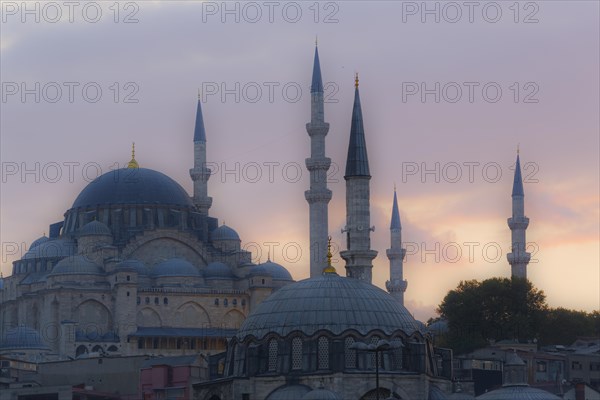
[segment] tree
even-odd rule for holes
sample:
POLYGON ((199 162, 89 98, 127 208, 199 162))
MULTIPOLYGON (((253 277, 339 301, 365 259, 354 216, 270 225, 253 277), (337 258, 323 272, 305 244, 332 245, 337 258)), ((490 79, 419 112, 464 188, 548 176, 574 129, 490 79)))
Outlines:
POLYGON ((540 330, 540 326, 547 308, 544 292, 538 290, 526 279, 515 278, 509 279, 494 278, 479 282, 475 280, 461 281, 457 288, 446 295, 438 309, 440 316, 448 320, 448 332, 445 342, 458 353, 468 352, 486 345, 490 339, 494 340, 513 339, 522 340, 535 338, 540 330))

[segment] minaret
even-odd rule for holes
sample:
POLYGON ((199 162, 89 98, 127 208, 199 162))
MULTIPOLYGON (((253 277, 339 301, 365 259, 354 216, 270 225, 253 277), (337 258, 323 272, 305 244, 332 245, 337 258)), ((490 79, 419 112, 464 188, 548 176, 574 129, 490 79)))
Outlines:
POLYGON ((517 158, 516 162, 512 194, 512 217, 508 219, 508 225, 511 231, 512 247, 512 252, 507 254, 508 261, 511 266, 511 273, 512 277, 527 278, 527 265, 530 259, 530 253, 526 252, 526 230, 530 221, 524 214, 524 195, 519 155, 519 151, 517 151, 517 158))
POLYGON ((346 225, 342 232, 347 234, 347 250, 340 252, 340 256, 346 261, 346 276, 359 279, 371 283, 372 278, 372 261, 378 253, 370 248, 370 232, 375 229, 370 224, 370 176, 366 145, 358 86, 358 73, 355 79, 355 96, 352 115, 351 128, 346 167, 344 179, 346 180, 346 225))
POLYGON ((206 216, 212 203, 212 198, 208 197, 207 184, 211 171, 206 166, 206 137, 202 113, 200 92, 198 98, 196 120, 194 135, 194 166, 190 171, 190 175, 193 182, 193 193, 192 200, 201 214, 206 216))
POLYGON ((403 279, 403 261, 405 256, 406 250, 402 248, 401 230, 402 230, 397 200, 396 190, 394 187, 394 194, 390 230, 390 239, 391 243, 390 248, 385 251, 390 262, 390 280, 386 282, 386 287, 388 291, 400 304, 404 305, 404 293, 407 288, 407 281, 403 279))
POLYGON ((325 138, 329 129, 329 124, 324 121, 324 94, 318 52, 319 48, 315 47, 313 71, 311 89, 311 121, 306 124, 306 129, 311 139, 311 157, 305 160, 307 168, 310 174, 310 189, 305 192, 305 197, 309 205, 310 225, 310 277, 317 277, 321 275, 326 259, 328 240, 328 204, 332 197, 332 193, 327 187, 327 172, 331 163, 331 159, 325 156, 325 138))

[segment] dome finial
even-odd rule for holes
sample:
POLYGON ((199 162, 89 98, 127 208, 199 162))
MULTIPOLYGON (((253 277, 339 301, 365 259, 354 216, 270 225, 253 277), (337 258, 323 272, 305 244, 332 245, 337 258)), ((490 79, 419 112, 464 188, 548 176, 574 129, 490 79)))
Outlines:
POLYGON ((359 84, 359 79, 358 72, 356 72, 355 75, 355 88, 358 88, 359 84))
POLYGON ((316 35, 315 38, 315 46, 318 46, 318 35, 316 35))
POLYGON ((135 142, 132 142, 132 157, 128 164, 128 168, 139 168, 139 166, 136 160, 135 159, 135 142))
POLYGON ((519 155, 520 151, 520 143, 518 143, 517 148, 517 155, 519 155))
POLYGON ((331 259, 332 261, 331 244, 331 236, 329 236, 328 239, 328 243, 327 262, 327 266, 323 269, 323 273, 336 273, 336 269, 332 266, 331 259))

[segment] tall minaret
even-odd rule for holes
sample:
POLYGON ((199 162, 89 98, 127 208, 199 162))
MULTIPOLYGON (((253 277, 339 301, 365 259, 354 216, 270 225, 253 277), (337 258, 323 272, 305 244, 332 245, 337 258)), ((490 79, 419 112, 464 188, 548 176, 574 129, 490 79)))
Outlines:
POLYGON ((194 134, 194 166, 190 171, 190 175, 193 182, 193 195, 192 200, 201 214, 207 216, 212 203, 212 198, 208 196, 207 183, 210 177, 211 170, 206 167, 206 135, 203 120, 200 93, 198 97, 196 120, 194 134))
POLYGON ((378 253, 370 248, 370 232, 375 229, 370 224, 370 176, 360 100, 358 86, 358 73, 355 79, 355 97, 352 115, 351 128, 345 175, 346 185, 346 225, 342 232, 347 234, 347 250, 340 252, 340 256, 346 261, 346 272, 347 276, 371 283, 372 277, 372 261, 378 253))
POLYGON ((512 217, 508 219, 508 225, 511 231, 512 247, 512 252, 507 254, 508 261, 511 266, 511 271, 512 277, 527 278, 527 265, 530 260, 530 253, 526 252, 526 230, 530 221, 524 214, 524 195, 519 155, 519 151, 517 151, 517 158, 516 162, 512 194, 512 217))
POLYGON ((315 47, 313 71, 311 89, 311 121, 306 124, 306 129, 311 139, 311 157, 305 160, 307 169, 310 173, 310 189, 305 192, 305 197, 309 205, 310 223, 310 277, 317 277, 321 275, 326 260, 328 241, 328 204, 332 197, 332 193, 327 187, 327 172, 331 163, 331 159, 325 156, 325 138, 329 129, 329 124, 324 121, 324 94, 318 52, 319 48, 315 47))
POLYGON ((406 251, 402 246, 401 230, 402 230, 397 200, 397 195, 394 187, 394 194, 390 230, 390 235, 391 247, 385 251, 390 262, 390 280, 386 282, 386 287, 388 291, 400 304, 404 305, 404 293, 407 288, 407 281, 403 279, 403 262, 406 251))

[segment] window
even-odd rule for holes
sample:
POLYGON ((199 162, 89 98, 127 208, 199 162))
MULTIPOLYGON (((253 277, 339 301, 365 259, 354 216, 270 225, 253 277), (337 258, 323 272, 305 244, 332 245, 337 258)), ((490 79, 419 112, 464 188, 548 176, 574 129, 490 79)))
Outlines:
MULTIPOLYGON (((370 367, 374 369, 375 369, 376 365, 375 364, 376 360, 376 356, 379 356, 379 367, 381 370, 382 366, 382 358, 379 353, 380 352, 374 352, 370 353, 370 367)), ((378 343, 380 339, 378 336, 372 336, 370 340, 370 343, 376 346, 378 343)))
POLYGON ((301 338, 297 337, 296 337, 292 339, 292 369, 294 370, 298 370, 302 369, 302 361, 303 343, 301 338))
POLYGON ((391 343, 393 348, 392 353, 392 359, 393 369, 396 370, 401 370, 402 368, 402 341, 400 338, 396 338, 391 341, 391 343))
POLYGON ((136 300, 137 305, 140 305, 141 303, 141 298, 138 296, 136 300))
POLYGON ((326 336, 321 336, 318 340, 318 369, 329 369, 329 340, 326 336))
POLYGON ((163 304, 166 305, 168 305, 168 299, 166 296, 163 300, 163 304))
POLYGON ((217 298, 215 298, 214 303, 215 306, 218 306, 219 304, 219 299, 217 298))
POLYGON ((268 343, 268 370, 269 372, 273 372, 277 370, 278 343, 276 339, 271 339, 268 343))
POLYGON ((155 297, 154 302, 155 305, 159 305, 159 298, 157 297, 155 297))
POLYGON ((547 366, 546 362, 542 361, 538 361, 537 360, 536 365, 537 372, 546 372, 547 366))
POLYGON ((233 299, 232 303, 235 307, 237 304, 237 299, 233 299))
POLYGON ((582 365, 581 363, 577 361, 573 361, 571 367, 572 370, 580 370, 582 369, 582 365))
POLYGON ((228 300, 227 298, 223 300, 223 304, 226 308, 228 305, 228 300))
POLYGON ((348 368, 356 368, 356 350, 350 348, 355 343, 355 341, 353 337, 347 337, 345 340, 345 367, 348 368))
POLYGON ((150 303, 150 301, 149 297, 146 297, 145 299, 145 303, 148 304, 150 303))
POLYGON ((600 371, 600 362, 591 362, 590 365, 590 371, 600 371))
POLYGON ((130 292, 128 290, 126 293, 127 298, 128 297, 130 296, 130 292))
POLYGON ((246 300, 244 299, 242 299, 241 302, 242 307, 244 307, 246 304, 246 300))
POLYGON ((130 281, 130 275, 127 275, 126 278, 127 281, 130 281))

